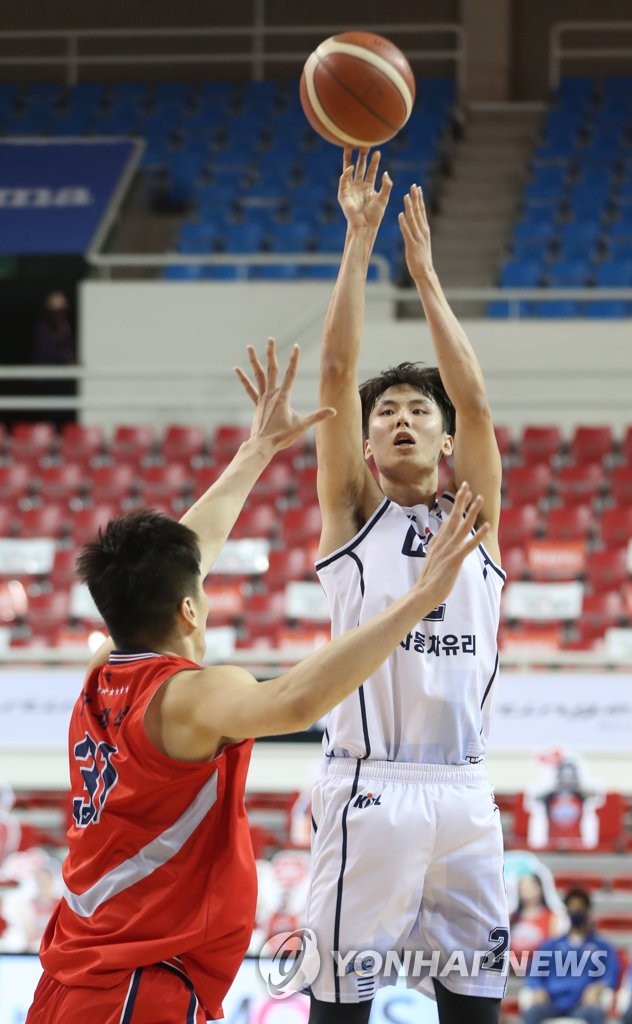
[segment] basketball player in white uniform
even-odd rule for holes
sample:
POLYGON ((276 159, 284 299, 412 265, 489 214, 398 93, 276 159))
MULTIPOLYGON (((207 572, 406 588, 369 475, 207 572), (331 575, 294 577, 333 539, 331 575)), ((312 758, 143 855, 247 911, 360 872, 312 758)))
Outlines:
POLYGON ((505 986, 508 917, 503 880, 503 849, 498 810, 482 763, 498 675, 497 630, 503 581, 497 535, 500 504, 501 464, 480 366, 466 335, 449 308, 433 268, 429 232, 421 191, 415 185, 405 197, 400 222, 408 268, 416 285, 431 332, 437 369, 404 363, 357 388, 367 266, 392 185, 386 173, 375 191, 379 154, 360 153, 355 168, 346 150, 338 198, 348 223, 342 263, 325 322, 321 365, 320 404, 337 408, 337 415, 317 428, 318 490, 323 522, 317 570, 329 602, 334 636, 364 621, 404 592, 423 571, 427 551, 452 512, 455 490, 465 479, 484 498, 480 518, 490 525, 486 539, 465 560, 449 598, 415 626, 375 675, 331 712, 324 739, 327 769, 313 796, 313 863, 307 922, 317 935, 322 967, 311 989, 310 1024, 366 1024, 376 987, 396 982, 397 968, 388 975, 376 968, 389 950, 409 958, 407 983, 436 998, 441 1024, 495 1024, 505 986), (449 493, 437 494, 439 461, 453 454, 455 480, 449 493), (379 955, 345 958, 368 949, 379 955))

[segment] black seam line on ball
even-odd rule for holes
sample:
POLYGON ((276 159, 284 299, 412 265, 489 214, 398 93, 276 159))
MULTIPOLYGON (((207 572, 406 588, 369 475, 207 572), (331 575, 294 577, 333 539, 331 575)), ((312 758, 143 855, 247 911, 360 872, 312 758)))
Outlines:
MULTIPOLYGON (((323 69, 332 79, 361 105, 369 113, 377 120, 395 132, 399 131, 401 126, 399 127, 386 120, 378 114, 359 96, 344 82, 327 67, 325 63, 325 59, 318 58, 318 65, 323 65, 323 69)), ((373 68, 373 70, 378 72, 384 79, 392 85, 391 79, 379 69, 373 68)), ((406 106, 403 98, 397 89, 402 101, 405 110, 406 106)), ((357 57, 350 58, 361 62, 361 58, 357 57)), ((318 90, 314 82, 314 87, 318 96, 318 90)))

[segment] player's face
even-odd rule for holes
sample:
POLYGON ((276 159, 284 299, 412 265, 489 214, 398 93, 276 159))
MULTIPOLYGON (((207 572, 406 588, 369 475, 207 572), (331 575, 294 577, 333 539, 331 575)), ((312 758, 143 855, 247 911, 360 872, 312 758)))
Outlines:
POLYGON ((445 432, 440 410, 432 399, 409 385, 396 385, 385 390, 379 398, 369 417, 369 436, 365 444, 365 454, 372 454, 379 470, 408 476, 412 467, 416 472, 436 468, 441 456, 450 454, 452 447, 452 438, 445 432))

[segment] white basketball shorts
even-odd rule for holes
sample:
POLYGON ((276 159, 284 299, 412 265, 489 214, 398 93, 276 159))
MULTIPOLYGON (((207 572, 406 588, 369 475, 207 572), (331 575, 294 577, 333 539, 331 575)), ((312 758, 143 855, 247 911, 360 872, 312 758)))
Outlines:
POLYGON ((448 766, 331 758, 324 778, 316 783, 313 795, 312 873, 306 924, 315 933, 321 968, 311 987, 314 997, 327 1002, 354 1003, 372 998, 378 986, 394 984, 399 974, 405 974, 407 985, 434 997, 433 977, 455 993, 500 998, 504 995, 508 965, 508 915, 503 875, 503 847, 499 813, 488 777, 481 765, 448 766))

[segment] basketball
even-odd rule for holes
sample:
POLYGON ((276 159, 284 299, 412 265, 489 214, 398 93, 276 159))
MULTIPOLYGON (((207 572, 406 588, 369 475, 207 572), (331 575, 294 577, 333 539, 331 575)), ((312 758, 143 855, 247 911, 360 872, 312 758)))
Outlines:
POLYGON ((369 32, 359 31, 339 34, 324 40, 309 57, 304 66, 300 82, 300 97, 303 110, 310 124, 319 135, 336 145, 367 148, 386 142, 402 128, 410 116, 415 97, 415 83, 412 71, 404 54, 388 39, 369 32))

